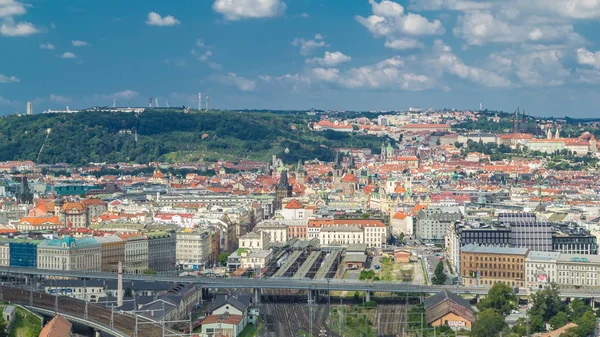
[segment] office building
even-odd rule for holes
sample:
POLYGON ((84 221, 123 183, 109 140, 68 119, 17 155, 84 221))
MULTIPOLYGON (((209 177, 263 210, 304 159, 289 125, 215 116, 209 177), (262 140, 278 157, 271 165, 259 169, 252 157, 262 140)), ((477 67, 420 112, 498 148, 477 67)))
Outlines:
POLYGON ((33 115, 33 102, 29 101, 28 101, 26 105, 26 114, 29 115, 33 115))

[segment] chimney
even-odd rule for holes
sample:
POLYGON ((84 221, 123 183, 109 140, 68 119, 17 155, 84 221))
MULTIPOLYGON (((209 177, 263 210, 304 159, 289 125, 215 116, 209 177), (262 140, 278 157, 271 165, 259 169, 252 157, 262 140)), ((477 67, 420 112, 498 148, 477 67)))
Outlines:
POLYGON ((124 294, 123 289, 123 268, 122 261, 118 261, 118 295, 117 304, 120 308, 123 304, 123 298, 124 294))

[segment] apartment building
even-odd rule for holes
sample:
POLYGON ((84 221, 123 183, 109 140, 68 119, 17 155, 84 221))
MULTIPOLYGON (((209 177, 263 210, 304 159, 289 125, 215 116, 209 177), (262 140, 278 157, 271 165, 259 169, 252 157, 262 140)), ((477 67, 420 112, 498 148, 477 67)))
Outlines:
POLYGON ((181 269, 190 270, 202 269, 207 266, 208 262, 211 261, 213 239, 212 234, 209 230, 200 228, 188 229, 176 233, 176 263, 181 269))
POLYGON ((525 287, 525 259, 529 250, 526 248, 516 248, 489 246, 478 246, 470 244, 461 248, 461 265, 460 274, 462 279, 463 285, 470 286, 490 286, 498 282, 500 282, 512 287, 525 287))

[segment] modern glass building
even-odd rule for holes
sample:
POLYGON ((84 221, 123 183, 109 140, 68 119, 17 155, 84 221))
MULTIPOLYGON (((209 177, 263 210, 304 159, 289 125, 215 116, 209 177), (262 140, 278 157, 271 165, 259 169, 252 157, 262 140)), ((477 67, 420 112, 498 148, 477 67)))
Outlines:
POLYGON ((38 240, 12 240, 9 244, 10 258, 9 265, 12 267, 18 267, 37 268, 37 250, 38 244, 42 241, 38 240))

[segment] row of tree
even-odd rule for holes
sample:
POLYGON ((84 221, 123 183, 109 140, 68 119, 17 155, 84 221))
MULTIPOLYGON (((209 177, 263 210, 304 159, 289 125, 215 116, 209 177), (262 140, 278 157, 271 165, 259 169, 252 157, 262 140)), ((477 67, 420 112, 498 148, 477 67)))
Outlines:
POLYGON ((477 306, 479 312, 476 323, 472 326, 471 337, 511 336, 516 337, 525 336, 533 333, 546 331, 547 324, 553 330, 561 328, 571 322, 577 324, 564 332, 560 337, 585 337, 591 335, 595 329, 596 317, 591 307, 587 305, 580 299, 576 299, 568 304, 561 302, 559 295, 559 288, 554 284, 532 294, 530 300, 532 304, 525 318, 521 318, 513 328, 509 330, 505 322, 505 317, 518 307, 518 299, 512 288, 502 283, 496 283, 490 290, 486 298, 480 301, 477 306))

